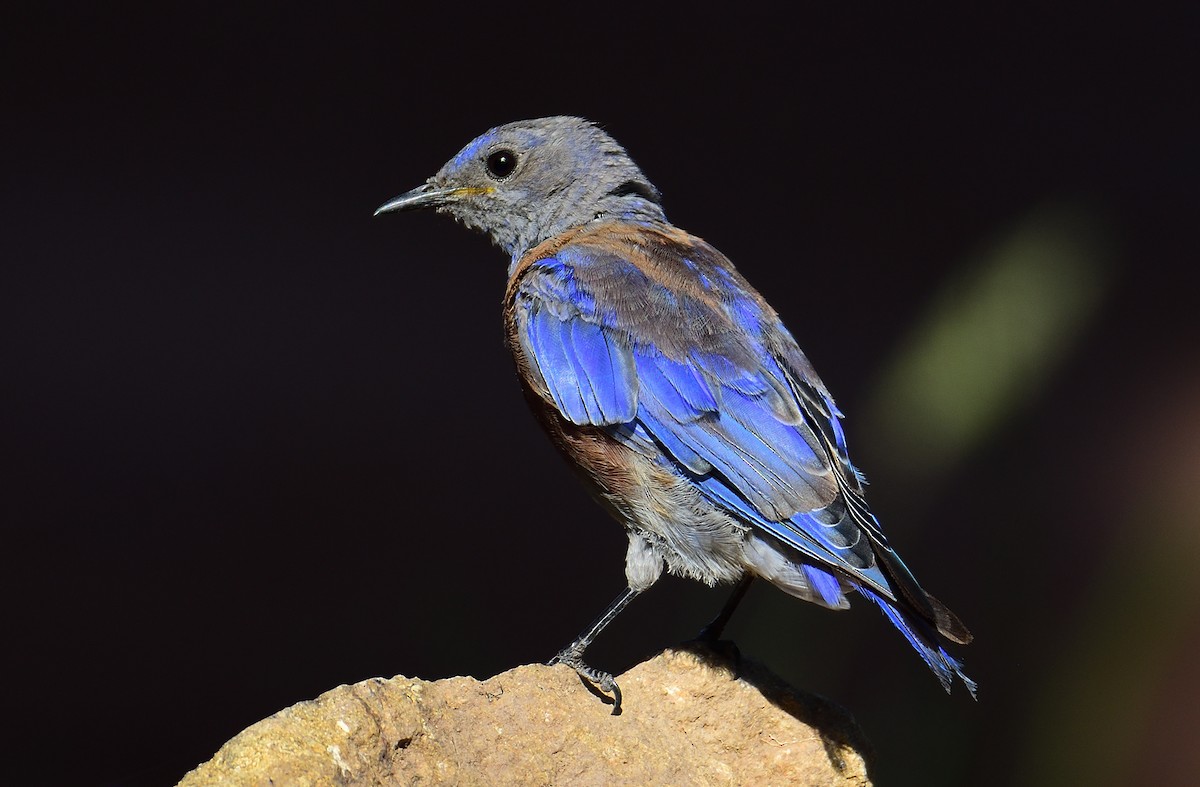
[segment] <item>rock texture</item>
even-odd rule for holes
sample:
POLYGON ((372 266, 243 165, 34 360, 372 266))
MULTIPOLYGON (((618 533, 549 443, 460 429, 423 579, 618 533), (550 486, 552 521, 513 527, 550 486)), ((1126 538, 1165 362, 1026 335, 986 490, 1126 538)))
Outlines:
POLYGON ((732 654, 692 645, 669 650, 617 677, 624 694, 620 714, 592 694, 569 667, 522 666, 483 681, 460 677, 431 682, 410 678, 374 679, 334 689, 255 724, 224 745, 211 760, 186 775, 179 785, 390 785, 394 784, 649 785, 740 785, 745 784, 870 785, 863 753, 866 744, 849 714, 824 700, 789 688, 761 666, 732 654))

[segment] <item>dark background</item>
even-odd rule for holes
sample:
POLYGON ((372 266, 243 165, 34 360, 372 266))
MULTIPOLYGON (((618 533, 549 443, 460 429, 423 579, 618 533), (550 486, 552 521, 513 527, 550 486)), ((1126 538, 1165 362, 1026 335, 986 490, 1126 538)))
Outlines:
MULTIPOLYGON (((867 604, 837 616, 758 586, 728 631, 746 654, 852 710, 876 748, 879 784, 961 785, 1187 783, 1199 771, 1200 683, 1193 668, 1200 653, 1200 353, 1197 349, 1196 15, 1050 11, 1037 6, 916 18, 907 9, 852 16, 823 5, 778 15, 589 5, 576 11, 390 3, 327 15, 283 4, 145 11, 7 10, 1 22, 3 188, 0 192, 0 444, 9 772, 13 783, 171 784, 248 724, 339 684, 379 676, 486 676, 552 655, 622 587, 624 536, 571 478, 526 411, 500 337, 505 257, 485 241, 432 214, 371 218, 377 204, 421 182, 475 135, 508 120, 569 112, 602 122, 663 191, 669 217, 723 249, 784 317, 846 412, 849 441, 885 527, 921 580, 973 628, 977 643, 958 651, 981 686, 978 704, 959 690, 948 698, 902 638, 867 604), (1046 229, 1062 253, 1026 270, 1068 272, 1042 286, 988 286, 988 265, 1029 259, 1030 227, 1046 229), (932 351, 922 336, 970 336, 983 331, 976 349, 906 379, 932 351), (979 408, 974 426, 929 460, 939 425, 960 405, 979 408), (976 285, 1008 305, 1007 322, 972 307, 976 285), (1008 352, 1026 326, 1041 325, 1024 361, 1008 352), (911 407, 938 401, 923 421, 911 407)), ((724 593, 666 578, 603 636, 589 660, 616 671, 693 635, 720 605, 724 593)))

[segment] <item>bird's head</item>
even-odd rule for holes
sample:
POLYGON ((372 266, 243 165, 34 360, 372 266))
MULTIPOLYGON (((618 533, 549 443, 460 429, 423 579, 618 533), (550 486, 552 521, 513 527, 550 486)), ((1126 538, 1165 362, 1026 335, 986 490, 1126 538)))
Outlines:
POLYGON ((594 220, 619 219, 638 221, 665 221, 658 192, 617 142, 592 122, 573 117, 553 117, 509 123, 492 129, 468 144, 424 184, 382 205, 375 214, 430 206, 450 214, 466 226, 483 231, 515 259, 545 239, 594 220))

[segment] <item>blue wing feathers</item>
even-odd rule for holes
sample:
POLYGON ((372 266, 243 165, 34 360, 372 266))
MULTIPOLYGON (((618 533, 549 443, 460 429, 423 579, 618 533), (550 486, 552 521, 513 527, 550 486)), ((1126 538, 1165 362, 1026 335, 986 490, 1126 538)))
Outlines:
POLYGON ((751 370, 742 367, 725 357, 706 353, 691 353, 689 360, 709 375, 721 381, 723 386, 743 394, 752 395, 765 393, 771 387, 762 377, 751 370))
MULTIPOLYGON (((655 441, 678 462, 694 474, 702 476, 713 471, 714 466, 692 447, 680 439, 676 430, 670 428, 651 412, 650 408, 643 404, 638 411, 638 421, 655 441)), ((646 395, 651 393, 643 389, 644 399, 646 395)))
POLYGON ((587 415, 586 423, 597 424, 606 422, 602 400, 611 390, 613 376, 606 343, 602 334, 597 330, 589 330, 589 326, 578 319, 564 323, 566 335, 563 347, 571 363, 572 371, 577 378, 577 384, 587 415))
POLYGON ((586 417, 582 401, 576 394, 576 380, 572 374, 567 361, 561 339, 562 323, 543 309, 534 308, 530 312, 525 324, 532 361, 537 367, 558 409, 573 420, 586 417))
MULTIPOLYGON (((851 575, 863 569, 863 561, 844 553, 856 544, 860 534, 841 517, 826 523, 807 512, 819 512, 838 495, 825 452, 792 391, 794 372, 766 348, 761 325, 769 324, 744 295, 727 301, 736 324, 750 333, 757 365, 748 369, 723 356, 695 352, 686 358, 670 358, 651 342, 616 328, 593 294, 579 285, 572 266, 552 258, 540 262, 542 273, 529 279, 525 345, 559 411, 573 423, 597 425, 633 424, 614 435, 646 451, 647 437, 691 475, 703 494, 727 511, 770 532, 800 552, 841 568, 851 575)), ((825 399, 820 412, 810 412, 808 418, 829 422, 827 428, 839 449, 845 445, 831 400, 825 399)), ((571 262, 583 263, 577 254, 571 262)))
POLYGON ((584 396, 589 406, 589 414, 594 414, 590 424, 611 424, 632 420, 636 405, 637 383, 632 370, 628 351, 610 339, 604 330, 596 324, 579 319, 569 322, 577 371, 587 381, 590 397, 584 396))
MULTIPOLYGON (((647 431, 682 465, 697 475, 715 470, 730 481, 732 488, 770 521, 780 521, 828 503, 837 494, 820 443, 802 415, 778 360, 764 347, 763 315, 753 300, 740 294, 725 301, 728 316, 747 337, 740 362, 720 354, 697 352, 674 358, 643 336, 615 327, 611 309, 606 312, 594 294, 580 285, 573 265, 556 258, 539 261, 540 270, 526 290, 533 301, 525 325, 532 357, 558 410, 576 424, 611 425, 641 416, 647 431)), ((604 264, 624 275, 634 268, 626 262, 608 259, 604 264)), ((654 297, 656 303, 678 306, 685 299, 654 297)), ((575 266, 587 262, 576 252, 565 255, 575 266)), ((730 282, 729 274, 719 269, 719 281, 730 282)), ((707 325, 716 321, 710 317, 697 323, 707 325)), ((700 309, 693 298, 690 310, 700 309)))
POLYGON ((639 347, 634 353, 634 357, 639 385, 645 396, 654 402, 656 410, 660 410, 675 421, 682 424, 695 421, 706 413, 715 413, 717 408, 715 399, 703 381, 696 378, 693 370, 685 365, 670 361, 652 348, 639 347))
POLYGON ((843 606, 843 587, 852 585, 879 607, 947 687, 957 675, 974 695, 976 687, 939 643, 937 617, 919 586, 888 546, 876 522, 854 491, 863 478, 850 463, 836 405, 777 317, 741 291, 739 282, 725 268, 688 261, 685 266, 709 292, 719 292, 723 318, 704 313, 705 302, 655 283, 625 259, 611 255, 596 264, 606 275, 624 281, 600 293, 581 282, 575 268, 589 264, 587 254, 564 248, 556 258, 539 261, 539 272, 526 278, 518 311, 521 343, 559 412, 572 423, 607 427, 615 439, 684 473, 707 500, 796 552, 794 559, 814 597, 831 607, 843 606), (653 322, 630 310, 629 292, 642 293, 637 309, 655 313, 653 322), (719 341, 711 336, 718 330, 725 319, 730 335, 719 341))
POLYGON ((644 347, 635 356, 639 363, 639 374, 644 369, 660 378, 673 388, 687 408, 680 411, 687 417, 677 419, 682 421, 695 419, 706 413, 716 413, 719 407, 717 396, 708 380, 699 371, 689 364, 671 360, 656 350, 644 347))
POLYGON ((528 352, 531 363, 537 367, 556 406, 565 417, 577 424, 605 425, 631 421, 635 414, 637 385, 627 351, 608 339, 601 327, 579 319, 563 321, 550 310, 533 306, 528 312, 524 324, 523 344, 528 352))
POLYGON ((823 475, 826 471, 825 461, 818 454, 819 446, 814 446, 807 435, 811 433, 807 426, 801 427, 780 421, 767 398, 753 398, 738 394, 726 397, 723 415, 728 412, 729 417, 755 436, 770 453, 777 454, 784 461, 791 474, 812 475, 823 475))
POLYGON ((947 688, 956 674, 975 695, 975 684, 963 675, 960 664, 938 644, 939 618, 908 570, 890 548, 860 496, 862 477, 850 462, 837 407, 794 340, 765 303, 747 294, 741 279, 711 260, 680 257, 681 267, 709 297, 699 297, 694 290, 668 288, 616 252, 590 256, 588 250, 566 246, 523 279, 517 306, 520 343, 561 415, 577 425, 605 426, 616 440, 686 476, 708 501, 791 549, 810 591, 829 607, 844 606, 843 589, 852 585, 878 606, 908 640, 947 688))

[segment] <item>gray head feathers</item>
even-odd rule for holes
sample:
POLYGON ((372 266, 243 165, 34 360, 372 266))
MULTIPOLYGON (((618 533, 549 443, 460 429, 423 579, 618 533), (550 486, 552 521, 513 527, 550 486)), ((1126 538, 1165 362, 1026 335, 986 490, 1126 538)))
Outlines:
POLYGON ((467 226, 488 233, 494 242, 516 259, 539 242, 582 224, 608 217, 650 222, 665 222, 658 191, 614 139, 596 125, 580 118, 560 116, 511 123, 493 128, 467 145, 420 189, 395 201, 389 209, 435 204, 467 226), (425 198, 414 198, 419 191, 425 198))

